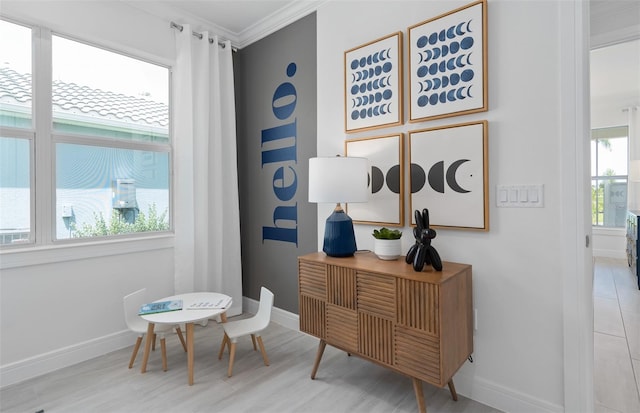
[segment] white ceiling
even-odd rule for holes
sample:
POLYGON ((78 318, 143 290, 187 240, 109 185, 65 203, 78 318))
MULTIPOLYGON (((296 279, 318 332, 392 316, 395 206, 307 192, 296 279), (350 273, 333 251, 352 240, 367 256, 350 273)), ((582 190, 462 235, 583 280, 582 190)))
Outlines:
POLYGON ((241 48, 252 43, 314 11, 321 4, 328 0, 157 0, 119 0, 168 21, 172 21, 179 24, 190 24, 193 30, 199 32, 207 30, 214 34, 231 41, 234 47, 241 48))
MULTIPOLYGON (((242 48, 310 13, 327 0, 133 0, 120 0, 166 20, 182 24, 191 24, 193 30, 199 32, 207 30, 231 41, 234 47, 242 48)), ((640 96, 640 9, 640 0, 590 0, 591 18, 592 46, 596 49, 591 52, 591 94, 593 99, 609 99, 616 95, 632 96, 638 100, 640 96)))

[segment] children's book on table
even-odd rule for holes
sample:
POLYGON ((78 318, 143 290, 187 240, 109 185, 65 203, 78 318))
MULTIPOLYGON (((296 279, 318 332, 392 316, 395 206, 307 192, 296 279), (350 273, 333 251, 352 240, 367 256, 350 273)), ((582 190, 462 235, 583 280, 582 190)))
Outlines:
POLYGON ((139 310, 138 314, 142 315, 166 312, 182 310, 183 306, 183 300, 170 300, 166 301, 154 302, 142 305, 139 310))
POLYGON ((206 309, 225 309, 229 305, 231 301, 231 297, 225 297, 216 300, 206 301, 197 301, 188 306, 187 309, 191 310, 206 309))

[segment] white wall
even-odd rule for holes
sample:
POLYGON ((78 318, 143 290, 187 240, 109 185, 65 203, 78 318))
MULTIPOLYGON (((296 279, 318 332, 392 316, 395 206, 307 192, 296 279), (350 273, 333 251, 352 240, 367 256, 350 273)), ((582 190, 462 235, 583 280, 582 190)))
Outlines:
MULTIPOLYGON (((40 248, 27 252, 2 252, 0 258, 0 385, 5 385, 126 346, 131 346, 135 338, 126 330, 122 308, 122 296, 146 285, 151 296, 160 297, 174 293, 173 236, 167 236, 152 240, 97 244, 71 248, 63 246, 40 248)), ((61 34, 73 36, 159 63, 170 64, 174 60, 173 34, 168 23, 137 11, 118 2, 37 2, 3 1, 0 10, 3 16, 28 24, 41 24, 61 34)))
MULTIPOLYGON (((510 1, 488 1, 489 112, 400 126, 362 133, 345 135, 343 128, 343 52, 396 31, 404 31, 405 107, 407 100, 408 40, 407 27, 469 3, 464 1, 401 1, 368 3, 356 2, 327 2, 317 12, 318 43, 318 157, 342 153, 345 138, 370 136, 484 119, 489 121, 490 231, 485 233, 468 231, 440 230, 433 244, 444 260, 473 264, 474 304, 478 314, 478 329, 474 335, 474 363, 466 363, 454 379, 461 394, 509 411, 563 411, 564 400, 563 347, 563 303, 561 225, 561 118, 559 29, 563 23, 560 18, 559 2, 510 1), (545 208, 495 208, 495 186, 501 184, 544 184, 545 208)), ((356 225, 357 248, 370 250, 373 246, 370 226, 356 225)), ((318 224, 320 238, 331 206, 318 205, 318 224)), ((402 247, 406 251, 413 241, 410 229, 407 225, 402 247)), ((405 217, 409 216, 407 195, 405 197, 405 217)), ((408 153, 408 139, 405 134, 405 160, 408 153)))

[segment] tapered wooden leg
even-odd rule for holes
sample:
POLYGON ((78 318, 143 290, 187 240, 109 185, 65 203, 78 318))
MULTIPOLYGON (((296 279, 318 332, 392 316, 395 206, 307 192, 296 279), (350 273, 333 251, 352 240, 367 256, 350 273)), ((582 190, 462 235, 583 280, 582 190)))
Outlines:
POLYGON ((166 346, 166 340, 164 336, 160 339, 162 358, 162 363, 163 371, 167 371, 167 365, 166 346))
POLYGON ((326 346, 326 342, 325 341, 321 339, 319 343, 319 344, 313 368, 311 374, 311 379, 315 379, 316 375, 319 365, 321 359, 326 346))
POLYGON ((180 327, 176 327, 176 331, 178 335, 180 341, 182 345, 185 352, 187 352, 187 348, 182 331, 180 327))
POLYGON ((418 411, 421 413, 426 413, 426 407, 421 380, 412 377, 414 390, 415 393, 418 406, 418 411))
POLYGON ((223 339, 220 350, 218 355, 218 359, 221 360, 224 353, 225 346, 229 343, 229 339, 226 333, 225 332, 223 339))
POLYGON ((452 398, 454 401, 458 401, 458 398, 456 390, 452 379, 450 379, 448 383, 448 387, 449 387, 452 398))
POLYGON ((145 373, 150 352, 151 348, 151 342, 154 337, 154 323, 148 323, 147 335, 146 336, 145 347, 143 355, 143 359, 141 367, 141 373, 145 373))
POLYGON ((130 361, 128 368, 130 369, 132 368, 134 363, 142 341, 142 336, 139 336, 136 341, 132 355, 130 361))
POLYGON ((254 351, 257 351, 256 343, 256 339, 255 334, 251 334, 251 337, 254 351))
POLYGON ((194 378, 193 368, 194 366, 194 323, 186 323, 187 345, 188 370, 188 384, 193 386, 194 378))
POLYGON ((228 377, 232 376, 233 365, 235 356, 236 348, 236 343, 230 341, 230 356, 228 370, 228 377))
POLYGON ((269 360, 266 353, 261 336, 257 336, 257 340, 262 354, 265 366, 269 366, 269 360))
POLYGON ((221 322, 226 324, 227 320, 226 312, 220 314, 221 322))
POLYGON ((156 342, 157 336, 154 332, 153 336, 152 347, 152 351, 155 351, 156 346, 156 342))

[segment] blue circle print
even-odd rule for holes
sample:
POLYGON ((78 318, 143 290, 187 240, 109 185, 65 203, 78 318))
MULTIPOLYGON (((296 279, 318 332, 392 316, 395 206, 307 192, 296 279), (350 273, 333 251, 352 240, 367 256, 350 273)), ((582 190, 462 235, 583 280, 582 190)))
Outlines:
POLYGON ((288 77, 291 77, 295 75, 297 68, 296 64, 292 62, 287 67, 286 72, 288 77))
POLYGON ((429 103, 432 105, 436 105, 438 102, 438 95, 439 94, 435 93, 431 95, 429 99, 429 103))
POLYGON ((373 56, 373 63, 378 63, 379 61, 378 57, 379 53, 380 52, 375 52, 373 56))
POLYGON ((389 89, 388 89, 383 92, 383 98, 386 100, 390 99, 392 96, 392 91, 389 89))
POLYGON ((372 77, 374 76, 375 72, 374 68, 369 68, 369 76, 372 77))
POLYGON ((378 65, 378 66, 375 67, 375 75, 378 76, 380 75, 382 71, 382 67, 378 65))
POLYGON ((360 67, 365 67, 366 65, 366 58, 364 57, 362 57, 359 62, 360 67))
POLYGON ((393 66, 391 62, 385 62, 383 66, 383 70, 385 73, 389 73, 392 69, 393 66))
POLYGON ((368 117, 372 117, 373 112, 372 109, 373 108, 369 108, 367 111, 367 115, 368 117))
POLYGON ((460 44, 462 49, 466 50, 472 47, 474 43, 474 39, 471 37, 465 37, 461 42, 460 44))
POLYGON ((351 69, 354 70, 357 68, 358 68, 359 64, 357 59, 354 59, 351 63, 351 69))
POLYGON ((451 26, 446 32, 447 38, 451 39, 455 37, 455 26, 451 26))
POLYGON ((380 102, 382 99, 382 93, 378 92, 375 95, 375 100, 376 102, 380 102))
POLYGON ((453 73, 450 77, 450 79, 451 85, 455 85, 454 86, 458 84, 460 80, 460 75, 457 73, 453 73))
POLYGON ((375 79, 373 82, 373 89, 377 90, 379 87, 378 82, 379 84, 379 79, 375 79))
POLYGON ((438 89, 441 85, 441 80, 438 78, 434 78, 433 81, 433 87, 434 89, 438 89))
POLYGON ((447 93, 448 92, 444 91, 440 93, 439 97, 439 101, 442 103, 446 103, 446 97, 447 93))
POLYGON ((427 66, 420 66, 417 71, 417 75, 421 78, 427 75, 429 70, 427 66))
POLYGON ((433 50, 433 58, 436 59, 440 57, 441 52, 440 48, 436 48, 434 49, 433 50))
POLYGON ((440 31, 438 38, 440 41, 444 41, 446 38, 446 32, 444 29, 440 31))
POLYGON ((429 43, 432 45, 436 44, 438 40, 438 34, 434 32, 429 37, 429 43))
POLYGON ((448 86, 449 82, 449 78, 447 76, 443 76, 442 79, 442 86, 443 88, 448 86))
POLYGON ((366 94, 364 97, 363 95, 362 101, 363 105, 367 105, 369 102, 369 98, 366 94))
POLYGON ((420 96, 417 101, 418 106, 423 107, 427 105, 428 105, 429 101, 428 97, 424 95, 422 96, 420 96))
POLYGON ((367 84, 367 89, 368 91, 372 91, 372 83, 370 80, 367 84))
POLYGON ((427 37, 423 35, 417 40, 416 45, 420 48, 422 48, 428 44, 428 39, 427 37))
POLYGON ((455 41, 451 43, 449 47, 451 53, 454 54, 458 52, 460 48, 460 44, 456 41, 455 41))
POLYGON ((375 106, 373 109, 373 113, 375 116, 379 116, 380 112, 379 114, 379 106, 375 106))
POLYGON ((372 64, 372 57, 370 54, 367 58, 367 64, 370 65, 372 64))
POLYGON ((437 63, 433 63, 429 68, 429 72, 431 75, 435 75, 437 73, 438 69, 438 65, 437 63))
POLYGON ((361 93, 365 93, 366 91, 366 84, 362 83, 359 88, 361 93))
POLYGON ((455 89, 451 89, 447 94, 447 100, 450 101, 455 101, 456 99, 455 94, 456 90, 455 89))
POLYGON ((445 57, 449 52, 449 47, 447 45, 443 45, 442 48, 442 57, 445 57))
POLYGON ((453 57, 448 60, 446 65, 448 70, 453 70, 456 68, 455 59, 457 58, 453 57))
POLYGON ((359 114, 361 118, 365 118, 367 114, 367 113, 366 109, 361 109, 359 114))
POLYGON ((366 80, 369 76, 368 73, 369 72, 365 70, 363 71, 362 72, 362 80, 366 80))
POLYGON ((351 88, 351 94, 353 95, 357 94, 359 90, 359 86, 357 85, 353 85, 351 88))
POLYGON ((353 120, 357 120, 359 116, 359 112, 358 110, 354 110, 351 114, 351 119, 353 120))
POLYGON ((474 71, 471 69, 467 69, 463 71, 460 76, 462 80, 462 81, 467 82, 473 79, 474 75, 474 71))
POLYGON ((447 71, 446 63, 444 60, 440 62, 439 67, 439 71, 444 73, 445 72, 447 71))

